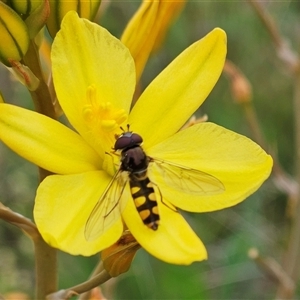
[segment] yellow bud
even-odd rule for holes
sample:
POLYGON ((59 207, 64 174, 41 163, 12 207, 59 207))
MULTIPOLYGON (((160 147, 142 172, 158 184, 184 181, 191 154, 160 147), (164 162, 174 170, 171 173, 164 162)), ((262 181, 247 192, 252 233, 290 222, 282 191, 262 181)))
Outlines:
POLYGON ((25 22, 28 28, 30 38, 32 39, 36 36, 46 23, 50 13, 50 8, 48 0, 43 0, 41 1, 37 1, 35 2, 39 4, 34 6, 34 9, 32 9, 30 15, 26 18, 25 22))
POLYGON ((1 38, 0 49, 0 61, 6 65, 10 67, 11 65, 10 60, 20 61, 27 51, 29 46, 29 35, 28 30, 26 25, 19 15, 7 5, 0 1, 0 34, 1 38))
POLYGON ((101 0, 67 0, 69 1, 63 0, 50 0, 50 15, 47 22, 47 28, 51 36, 54 38, 60 27, 61 22, 66 13, 72 10, 76 11, 81 18, 85 18, 91 20, 93 20, 97 12, 101 2, 101 0))
POLYGON ((10 0, 9 2, 9 6, 19 14, 22 18, 24 20, 39 6, 41 2, 44 2, 41 0, 32 0, 34 1, 28 0, 21 0, 23 1, 17 0, 10 0))
POLYGON ((45 24, 50 12, 49 1, 47 0, 11 0, 6 4, 15 11, 21 18, 27 26, 30 39, 33 39, 45 24))
POLYGON ((128 24, 123 33, 121 39, 122 43, 130 50, 131 54, 135 61, 136 67, 136 77, 138 82, 149 57, 151 53, 159 48, 162 43, 169 28, 174 20, 184 7, 186 0, 173 1, 163 0, 143 0, 143 1, 139 8, 128 24))

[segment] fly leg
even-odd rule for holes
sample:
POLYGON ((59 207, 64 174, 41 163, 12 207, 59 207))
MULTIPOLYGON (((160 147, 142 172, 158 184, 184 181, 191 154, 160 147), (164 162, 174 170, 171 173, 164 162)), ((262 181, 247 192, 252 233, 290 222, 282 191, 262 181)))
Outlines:
POLYGON ((174 206, 169 202, 165 200, 164 199, 162 195, 161 191, 158 186, 158 185, 151 181, 151 182, 155 187, 156 191, 157 190, 160 197, 161 203, 163 204, 170 209, 175 212, 179 213, 179 212, 175 206, 174 206))

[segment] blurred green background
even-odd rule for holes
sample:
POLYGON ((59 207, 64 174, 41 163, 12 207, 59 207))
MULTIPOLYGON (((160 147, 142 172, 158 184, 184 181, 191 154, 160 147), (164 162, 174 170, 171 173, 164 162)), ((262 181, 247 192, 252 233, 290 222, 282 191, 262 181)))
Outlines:
MULTIPOLYGON (((290 220, 286 214, 287 196, 274 185, 271 177, 256 193, 237 206, 218 212, 202 214, 183 214, 207 247, 209 255, 208 261, 195 263, 190 266, 174 266, 159 261, 142 250, 138 252, 129 271, 103 286, 104 295, 109 299, 272 299, 276 292, 276 283, 265 275, 248 256, 248 250, 252 247, 256 247, 262 255, 271 256, 280 262, 287 243, 290 225, 290 220)), ((215 27, 222 27, 228 34, 228 56, 244 73, 252 84, 253 92, 253 101, 263 132, 270 147, 277 153, 279 162, 287 173, 294 175, 294 153, 293 84, 292 79, 277 56, 269 35, 251 6, 246 1, 195 1, 189 2, 168 33, 164 45, 149 61, 142 77, 143 88, 170 62, 183 50, 215 27)), ((34 264, 33 247, 29 239, 16 228, 0 220, 0 293, 15 291, 22 291, 32 296, 34 281, 34 264)), ((14 210, 32 219, 33 200, 38 182, 38 175, 36 167, 22 159, 0 143, 0 201, 14 210)), ((198 118, 206 113, 211 121, 242 134, 251 137, 251 131, 240 106, 232 100, 228 81, 223 74, 213 91, 197 113, 198 118)), ((264 1, 263 5, 275 20, 281 33, 297 52, 300 48, 300 1, 264 1)), ((59 252, 59 284, 62 289, 82 282, 88 277, 98 260, 97 256, 89 258, 75 257, 59 252)), ((127 1, 112 1, 99 22, 119 38, 130 18, 139 6, 139 2, 127 1)), ((13 81, 8 70, 0 66, 0 89, 8 102, 32 108, 29 94, 24 87, 13 81)))

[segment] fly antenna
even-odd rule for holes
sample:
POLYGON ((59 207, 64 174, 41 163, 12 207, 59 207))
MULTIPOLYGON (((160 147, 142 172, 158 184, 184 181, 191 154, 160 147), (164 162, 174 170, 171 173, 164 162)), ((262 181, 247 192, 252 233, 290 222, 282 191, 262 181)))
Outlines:
POLYGON ((126 127, 127 127, 127 131, 125 131, 125 130, 121 125, 120 128, 123 132, 123 133, 128 132, 130 132, 130 124, 127 124, 126 127))

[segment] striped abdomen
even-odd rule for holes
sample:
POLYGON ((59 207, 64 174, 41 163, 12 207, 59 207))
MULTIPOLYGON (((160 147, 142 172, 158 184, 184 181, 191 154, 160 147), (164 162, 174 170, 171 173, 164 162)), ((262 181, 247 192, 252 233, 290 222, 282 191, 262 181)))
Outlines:
POLYGON ((158 213, 158 209, 155 192, 152 184, 147 176, 146 171, 142 173, 133 173, 129 175, 130 181, 129 180, 132 195, 135 205, 144 224, 153 230, 157 230, 160 218, 158 213))

